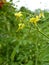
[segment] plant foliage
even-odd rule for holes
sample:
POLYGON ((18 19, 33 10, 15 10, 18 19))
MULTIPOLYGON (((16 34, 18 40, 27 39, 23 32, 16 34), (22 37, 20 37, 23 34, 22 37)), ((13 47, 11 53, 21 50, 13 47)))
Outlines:
POLYGON ((32 12, 29 10, 23 7, 18 11, 17 9, 13 7, 13 6, 10 2, 5 4, 4 5, 0 10, 0 65, 49 65, 49 12, 45 11, 43 11, 45 16, 45 18, 41 18, 41 20, 37 23, 38 27, 38 28, 32 23, 29 22, 30 17, 34 17, 34 16, 38 15, 39 11, 38 13, 38 10, 34 12, 32 12), (18 27, 18 24, 21 23, 21 22, 25 24, 25 27, 24 28, 19 30, 20 31, 17 31, 18 27), (23 15, 22 17, 18 18, 16 18, 14 14, 18 12, 21 11, 23 15), (39 27, 40 31, 38 29, 39 27))

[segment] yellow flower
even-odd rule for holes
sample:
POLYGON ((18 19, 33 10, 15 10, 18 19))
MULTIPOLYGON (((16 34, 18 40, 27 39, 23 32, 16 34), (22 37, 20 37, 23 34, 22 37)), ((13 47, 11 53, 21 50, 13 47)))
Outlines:
POLYGON ((40 19, 39 16, 36 16, 35 20, 37 23, 40 19))
POLYGON ((35 25, 40 19, 39 16, 34 17, 30 18, 30 22, 32 23, 32 21, 35 25))
POLYGON ((14 15, 19 18, 19 17, 23 16, 22 12, 17 12, 19 13, 15 13, 14 15))
POLYGON ((19 23, 18 26, 19 26, 16 32, 20 31, 19 30, 24 28, 25 26, 25 24, 23 23, 19 23))
POLYGON ((20 23, 19 25, 18 23, 19 29, 23 29, 25 25, 24 23, 20 23))
POLYGON ((39 15, 39 18, 43 17, 44 18, 45 18, 44 13, 41 12, 39 15))

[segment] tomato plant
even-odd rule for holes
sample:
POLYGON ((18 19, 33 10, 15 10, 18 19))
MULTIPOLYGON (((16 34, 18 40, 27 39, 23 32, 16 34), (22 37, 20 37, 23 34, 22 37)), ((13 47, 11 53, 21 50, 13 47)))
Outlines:
POLYGON ((0 5, 2 8, 0 10, 0 65, 49 65, 49 12, 46 10, 42 11, 42 14, 40 9, 39 11, 41 12, 39 14, 38 10, 34 12, 33 12, 29 10, 24 7, 20 8, 20 10, 17 10, 17 8, 15 8, 11 2, 8 2, 6 3, 2 6, 0 5))

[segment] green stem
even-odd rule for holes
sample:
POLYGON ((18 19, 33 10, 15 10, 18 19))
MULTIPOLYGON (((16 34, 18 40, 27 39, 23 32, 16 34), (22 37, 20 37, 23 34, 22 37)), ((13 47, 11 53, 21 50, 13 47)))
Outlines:
POLYGON ((7 54, 6 52, 7 56, 7 64, 9 61, 9 43, 7 43, 7 54))
POLYGON ((45 34, 42 32, 40 30, 36 24, 36 26, 37 30, 43 35, 47 38, 49 39, 49 37, 45 34))
POLYGON ((47 38, 49 39, 49 37, 43 33, 44 32, 38 31, 47 38))
MULTIPOLYGON (((36 51, 35 51, 35 54, 36 54, 36 60, 35 60, 35 65, 38 65, 38 38, 36 37, 37 39, 36 40, 35 46, 36 46, 36 51)), ((37 33, 36 35, 39 34, 37 33)), ((38 32, 38 31, 37 31, 38 32)))
POLYGON ((39 64, 38 63, 38 48, 36 43, 36 53, 35 51, 36 56, 35 65, 39 64))

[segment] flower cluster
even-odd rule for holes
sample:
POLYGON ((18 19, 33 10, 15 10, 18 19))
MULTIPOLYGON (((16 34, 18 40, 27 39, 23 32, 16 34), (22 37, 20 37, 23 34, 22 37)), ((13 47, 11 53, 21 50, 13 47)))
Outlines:
MULTIPOLYGON (((36 25, 39 20, 40 22, 41 18, 41 17, 45 18, 44 13, 41 12, 40 14, 34 17, 31 17, 29 21, 30 23, 34 23, 36 25)), ((21 22, 21 23, 18 24, 18 26, 17 33, 21 28, 22 30, 25 26, 25 24, 21 22)), ((19 12, 14 14, 17 18, 21 18, 19 17, 23 16, 22 12, 19 12)))
POLYGON ((39 16, 34 17, 30 18, 30 22, 35 24, 40 20, 39 16))
POLYGON ((39 16, 34 17, 30 18, 30 22, 35 24, 36 25, 38 21, 39 21, 41 17, 45 18, 44 14, 41 12, 39 15, 39 16))

